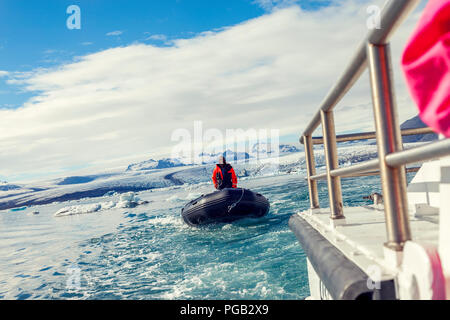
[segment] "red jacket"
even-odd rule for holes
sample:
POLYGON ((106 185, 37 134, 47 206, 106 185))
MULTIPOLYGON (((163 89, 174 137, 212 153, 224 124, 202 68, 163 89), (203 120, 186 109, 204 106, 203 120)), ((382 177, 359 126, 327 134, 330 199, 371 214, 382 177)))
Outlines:
MULTIPOLYGON (((216 189, 220 187, 219 182, 217 178, 220 177, 220 180, 224 180, 222 169, 219 165, 216 165, 212 175, 212 180, 216 189)), ((225 169, 229 176, 230 174, 231 176, 231 186, 229 187, 236 188, 237 188, 237 178, 234 169, 228 164, 225 165, 227 166, 225 169)), ((224 181, 225 187, 226 187, 227 183, 228 182, 224 181)))

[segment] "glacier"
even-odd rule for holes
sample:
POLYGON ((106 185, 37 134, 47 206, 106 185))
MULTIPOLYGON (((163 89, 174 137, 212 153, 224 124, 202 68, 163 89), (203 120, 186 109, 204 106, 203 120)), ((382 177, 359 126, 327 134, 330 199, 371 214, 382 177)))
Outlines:
MULTIPOLYGON (((213 169, 213 156, 210 163, 198 165, 192 164, 187 164, 180 159, 174 159, 150 160, 128 166, 126 170, 119 170, 112 172, 95 174, 82 177, 78 176, 20 184, 16 183, 12 184, 5 182, 0 183, 0 211, 19 207, 32 206, 90 198, 98 198, 108 195, 134 193, 142 191, 165 188, 169 189, 179 186, 189 187, 190 185, 209 184, 213 169)), ((245 180, 258 176, 269 176, 291 174, 296 174, 305 177, 306 167, 304 153, 295 148, 284 147, 287 152, 281 153, 279 157, 270 157, 259 159, 253 157, 231 162, 240 181, 245 180)), ((342 144, 338 149, 340 166, 347 166, 355 163, 372 159, 377 156, 377 145, 365 144, 342 144)), ((96 206, 81 208, 66 208, 67 212, 61 214, 92 212, 104 210, 112 204, 101 203, 96 206)), ((318 172, 324 171, 324 155, 322 146, 316 146, 315 151, 315 156, 318 172)), ((422 143, 406 143, 404 148, 410 148, 422 143)))

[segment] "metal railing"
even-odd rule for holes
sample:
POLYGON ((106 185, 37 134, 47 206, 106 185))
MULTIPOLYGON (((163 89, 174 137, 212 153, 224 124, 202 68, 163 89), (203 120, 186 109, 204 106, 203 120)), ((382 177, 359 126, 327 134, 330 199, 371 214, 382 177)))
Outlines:
MULTIPOLYGON (((418 4, 419 0, 387 0, 381 14, 381 29, 374 29, 359 46, 357 51, 344 73, 326 97, 319 109, 300 138, 300 142, 304 144, 310 204, 312 209, 319 208, 317 180, 327 179, 331 215, 332 219, 345 219, 343 208, 341 185, 341 177, 349 177, 379 174, 381 178, 385 211, 387 234, 387 247, 397 251, 401 251, 405 242, 411 239, 411 234, 408 213, 406 170, 405 165, 444 156, 450 155, 450 139, 442 140, 404 151, 402 143, 402 135, 411 135, 428 133, 433 132, 428 128, 400 130, 394 93, 389 40, 396 28, 418 4), (334 108, 359 78, 367 67, 369 71, 376 132, 341 135, 336 136, 333 112, 334 108), (338 168, 337 142, 371 139, 377 139, 378 159, 372 160, 348 167, 338 168), (315 144, 323 144, 326 167, 326 173, 317 175, 313 149, 315 144), (312 134, 320 125, 322 126, 323 138, 313 138, 312 134)), ((413 168, 408 171, 418 170, 413 168)))

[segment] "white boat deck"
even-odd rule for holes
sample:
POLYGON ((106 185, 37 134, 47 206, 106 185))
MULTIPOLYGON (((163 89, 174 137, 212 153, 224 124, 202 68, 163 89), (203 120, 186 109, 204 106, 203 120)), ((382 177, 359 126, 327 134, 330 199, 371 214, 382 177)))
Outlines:
MULTIPOLYGON (((341 220, 330 220, 330 208, 318 209, 313 211, 309 210, 298 214, 310 224, 345 255, 369 275, 379 270, 381 271, 380 278, 385 279, 392 278, 397 272, 396 268, 386 261, 385 256, 385 252, 383 244, 387 241, 385 220, 383 207, 382 205, 374 206, 356 207, 348 207, 344 208, 344 214, 346 218, 341 220)), ((437 213, 413 217, 410 217, 410 223, 413 240, 416 242, 438 245, 439 217, 437 213)))

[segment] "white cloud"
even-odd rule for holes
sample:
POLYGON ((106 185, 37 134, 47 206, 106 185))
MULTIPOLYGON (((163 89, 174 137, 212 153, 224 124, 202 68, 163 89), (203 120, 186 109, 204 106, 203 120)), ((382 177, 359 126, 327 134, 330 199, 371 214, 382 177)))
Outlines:
POLYGON ((265 10, 270 11, 274 9, 275 8, 282 8, 291 6, 296 3, 300 1, 298 0, 254 0, 253 3, 259 6, 265 10))
POLYGON ((167 41, 167 36, 162 34, 154 34, 156 35, 151 35, 145 39, 148 40, 163 41, 163 42, 167 41))
MULTIPOLYGON (((319 6, 323 6, 333 4, 331 3, 338 4, 344 2, 340 0, 253 0, 252 3, 258 6, 267 11, 271 11, 289 7, 295 5, 303 6, 306 5, 310 7, 319 6)), ((362 3, 367 2, 366 0, 361 0, 362 3)))
MULTIPOLYGON (((150 45, 138 44, 110 49, 82 57, 79 61, 52 69, 17 74, 10 83, 21 84, 28 90, 42 92, 16 110, 0 110, 0 151, 1 175, 55 170, 78 165, 92 165, 103 167, 126 163, 147 157, 153 152, 169 152, 174 143, 170 141, 172 132, 181 127, 192 131, 194 120, 203 120, 204 129, 217 128, 223 132, 227 129, 280 129, 282 134, 300 134, 316 111, 331 87, 342 73, 360 41, 366 33, 366 7, 359 1, 345 1, 342 6, 326 8, 312 12, 302 11, 296 6, 274 12, 244 23, 215 32, 207 32, 190 39, 174 39, 173 46, 160 48, 150 45)), ((373 131, 373 122, 368 77, 366 73, 362 79, 340 104, 336 117, 338 132, 356 129, 373 131)), ((403 79, 399 72, 399 55, 417 19, 417 14, 399 29, 393 43, 396 84, 401 120, 417 113, 406 91, 403 79)))
POLYGON ((9 75, 9 72, 0 70, 0 78, 5 77, 9 75))
POLYGON ((119 36, 123 34, 123 31, 117 30, 119 31, 113 31, 106 34, 106 36, 119 36))

